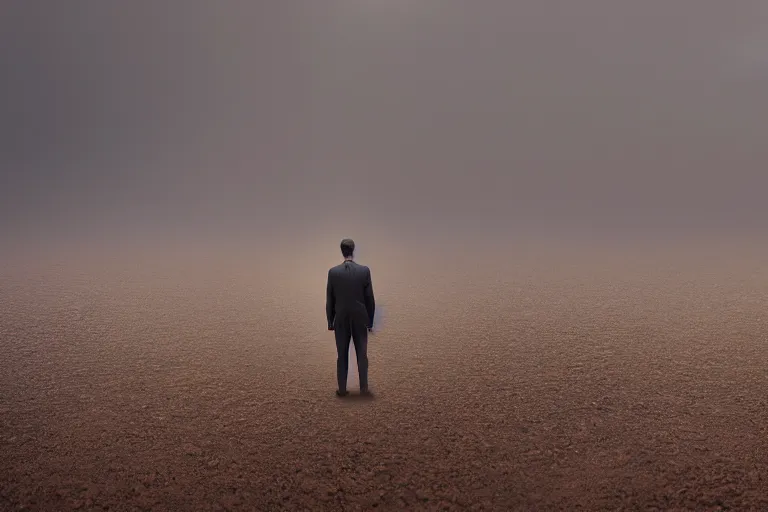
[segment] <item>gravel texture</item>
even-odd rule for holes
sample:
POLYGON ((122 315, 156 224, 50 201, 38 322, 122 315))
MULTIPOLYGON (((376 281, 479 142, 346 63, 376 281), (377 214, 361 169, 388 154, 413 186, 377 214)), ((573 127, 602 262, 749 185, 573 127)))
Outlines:
POLYGON ((335 346, 323 319, 325 267, 307 267, 304 282, 294 266, 141 260, 99 265, 82 263, 6 264, 0 275, 0 504, 2 510, 722 510, 768 510, 768 261, 762 253, 724 251, 696 259, 696 251, 624 255, 581 252, 579 256, 496 255, 492 258, 425 255, 405 261, 370 261, 381 314, 369 348, 373 399, 335 397, 335 346))

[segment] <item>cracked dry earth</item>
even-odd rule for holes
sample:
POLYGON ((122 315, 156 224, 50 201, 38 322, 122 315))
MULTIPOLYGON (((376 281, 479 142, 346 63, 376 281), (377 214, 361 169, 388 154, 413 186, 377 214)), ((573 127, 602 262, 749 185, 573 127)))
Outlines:
POLYGON ((557 262, 552 255, 503 253, 492 258, 421 256, 426 261, 370 260, 381 313, 378 331, 370 340, 371 384, 377 396, 370 401, 334 397, 335 347, 323 321, 325 265, 310 266, 299 279, 293 266, 276 264, 262 274, 244 264, 228 262, 116 258, 100 263, 7 263, 0 280, 0 510, 684 510, 768 510, 768 274, 765 253, 730 248, 718 251, 569 254, 557 262))

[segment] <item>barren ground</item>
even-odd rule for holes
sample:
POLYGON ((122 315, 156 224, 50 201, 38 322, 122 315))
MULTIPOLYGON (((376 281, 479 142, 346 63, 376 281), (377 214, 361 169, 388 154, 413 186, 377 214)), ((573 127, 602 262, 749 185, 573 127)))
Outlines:
POLYGON ((369 347, 374 401, 335 398, 335 346, 323 320, 325 263, 297 271, 295 264, 210 260, 112 258, 100 265, 78 260, 10 263, 0 268, 0 510, 371 510, 725 509, 768 510, 768 263, 764 253, 732 246, 715 250, 572 253, 446 257, 435 254, 397 260, 369 260, 382 315, 369 347))

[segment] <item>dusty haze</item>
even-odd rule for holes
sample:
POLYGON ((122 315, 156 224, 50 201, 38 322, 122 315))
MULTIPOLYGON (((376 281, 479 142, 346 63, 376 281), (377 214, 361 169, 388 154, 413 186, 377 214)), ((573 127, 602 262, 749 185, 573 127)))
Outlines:
POLYGON ((259 237, 273 232, 374 235, 379 231, 462 235, 469 231, 514 238, 520 231, 593 234, 765 232, 768 220, 767 183, 768 39, 764 1, 746 0, 727 6, 716 0, 618 3, 606 0, 529 2, 486 1, 470 10, 462 1, 345 0, 277 2, 131 2, 78 0, 74 3, 6 1, 0 21, 2 127, 0 220, 8 237, 118 237, 122 235, 259 237))
POLYGON ((486 1, 422 0, 226 1, 109 1, 31 2, 4 1, 0 14, 0 402, 0 509, 221 510, 382 510, 767 509, 768 273, 768 143, 768 12, 763 1, 486 1), (379 310, 369 349, 375 401, 335 399, 335 347, 324 320, 325 278, 345 235, 357 240, 359 261, 371 266, 379 310))

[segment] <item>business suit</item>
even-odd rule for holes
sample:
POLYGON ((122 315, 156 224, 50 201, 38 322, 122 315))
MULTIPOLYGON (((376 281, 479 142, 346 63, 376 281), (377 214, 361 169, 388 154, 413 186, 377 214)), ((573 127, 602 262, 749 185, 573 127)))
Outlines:
POLYGON ((373 328, 375 305, 370 269, 366 266, 358 264, 349 259, 329 270, 327 283, 326 310, 329 331, 334 329, 337 349, 337 370, 338 392, 346 393, 350 339, 354 342, 359 373, 360 389, 364 392, 368 392, 368 361, 367 352, 368 330, 373 328))

